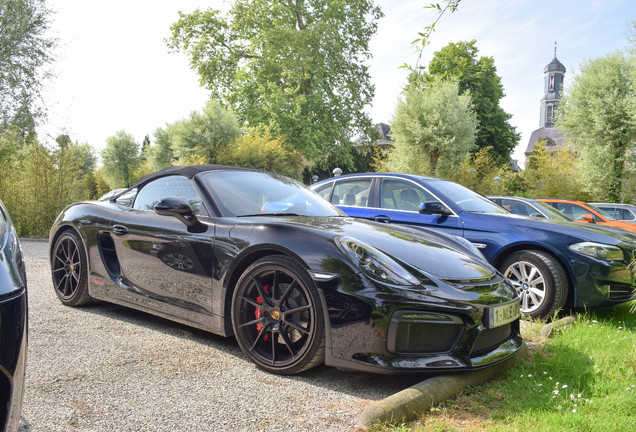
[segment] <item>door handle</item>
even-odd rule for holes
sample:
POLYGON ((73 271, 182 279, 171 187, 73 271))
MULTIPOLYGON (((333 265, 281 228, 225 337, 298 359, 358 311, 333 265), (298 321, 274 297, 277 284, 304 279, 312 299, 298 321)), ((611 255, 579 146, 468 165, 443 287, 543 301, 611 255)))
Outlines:
POLYGON ((378 215, 380 216, 375 216, 373 219, 376 221, 384 223, 389 223, 391 222, 391 218, 389 216, 383 215, 378 215))
POLYGON ((115 234, 115 235, 123 237, 128 235, 128 228, 122 225, 114 225, 113 227, 113 231, 115 234))

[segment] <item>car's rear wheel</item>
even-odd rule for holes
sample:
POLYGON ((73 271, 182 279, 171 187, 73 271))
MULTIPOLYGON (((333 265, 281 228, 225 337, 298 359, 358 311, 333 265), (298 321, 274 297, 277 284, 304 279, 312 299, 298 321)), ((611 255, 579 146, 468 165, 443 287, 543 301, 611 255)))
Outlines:
POLYGON ((249 266, 241 276, 233 293, 232 308, 232 325, 237 340, 242 350, 259 368, 274 373, 287 375, 302 372, 318 365, 324 361, 325 345, 325 336, 323 310, 315 284, 304 268, 294 260, 282 255, 276 255, 259 259, 249 266))
POLYGON ((512 284, 516 290, 521 300, 521 312, 532 317, 548 318, 564 306, 567 297, 568 289, 567 277, 561 265, 550 255, 540 251, 528 250, 514 253, 501 263, 500 269, 504 275, 512 284))
POLYGON ((78 234, 74 231, 68 230, 63 233, 56 241, 53 250, 53 254, 51 258, 52 275, 55 291, 59 299, 63 304, 71 306, 79 306, 90 302, 91 298, 88 292, 88 274, 87 261, 82 242, 78 234))

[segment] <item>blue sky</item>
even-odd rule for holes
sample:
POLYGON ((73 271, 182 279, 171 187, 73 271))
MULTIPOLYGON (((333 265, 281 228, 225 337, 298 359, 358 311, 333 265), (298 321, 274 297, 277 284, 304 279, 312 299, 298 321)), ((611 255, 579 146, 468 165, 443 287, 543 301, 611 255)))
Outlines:
MULTIPOLYGON (((185 56, 168 53, 164 41, 169 35, 169 27, 177 19, 179 10, 186 12, 199 8, 228 9, 227 0, 112 0, 108 2, 88 2, 84 0, 48 0, 47 4, 55 11, 51 33, 59 39, 58 61, 55 67, 56 79, 46 86, 45 97, 50 119, 38 130, 46 143, 61 132, 69 133, 72 139, 88 143, 99 151, 104 147, 106 138, 121 129, 131 133, 141 142, 144 136, 203 107, 209 94, 198 85, 198 77, 190 70, 185 56)), ((443 15, 420 63, 427 66, 434 53, 450 42, 475 40, 480 55, 493 57, 506 94, 500 105, 512 116, 510 122, 522 136, 513 156, 523 165, 523 153, 531 132, 539 127, 539 102, 543 94, 543 69, 553 58, 555 40, 558 45, 557 57, 566 66, 565 84, 566 90, 584 60, 626 49, 629 24, 636 16, 636 0, 551 0, 462 0, 457 12, 443 15)), ((422 29, 435 19, 435 13, 422 7, 430 2, 425 0, 376 0, 385 14, 371 43, 372 58, 370 70, 377 93, 373 104, 368 110, 374 122, 390 122, 401 90, 405 83, 407 72, 398 67, 406 62, 414 65, 416 55, 410 43, 422 29)))

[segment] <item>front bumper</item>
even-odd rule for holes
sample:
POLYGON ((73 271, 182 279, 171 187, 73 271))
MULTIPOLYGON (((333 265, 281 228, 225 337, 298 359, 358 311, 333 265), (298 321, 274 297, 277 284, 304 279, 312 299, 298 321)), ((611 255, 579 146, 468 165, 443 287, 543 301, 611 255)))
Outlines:
MULTIPOLYGON (((422 289, 393 288, 371 283, 369 289, 360 290, 354 295, 345 287, 349 284, 345 281, 334 290, 322 291, 323 307, 330 312, 326 325, 326 364, 342 369, 387 374, 442 372, 478 369, 491 366, 514 356, 523 347, 518 318, 501 326, 490 328, 484 321, 485 305, 464 300, 443 298, 438 294, 422 289)), ((443 293, 451 293, 453 289, 447 286, 443 293)), ((467 292, 459 291, 458 297, 467 292)))
POLYGON ((624 261, 606 261, 584 256, 579 256, 570 261, 572 271, 574 288, 573 307, 578 308, 586 307, 591 308, 612 306, 636 298, 636 263, 632 249, 623 249, 624 254, 629 258, 624 261))

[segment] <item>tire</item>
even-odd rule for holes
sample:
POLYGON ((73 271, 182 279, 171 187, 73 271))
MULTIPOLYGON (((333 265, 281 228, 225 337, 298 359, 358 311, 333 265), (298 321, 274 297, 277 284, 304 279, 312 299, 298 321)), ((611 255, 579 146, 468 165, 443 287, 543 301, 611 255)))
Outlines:
POLYGON ((294 260, 282 255, 275 255, 259 259, 249 266, 239 279, 233 294, 231 319, 234 333, 241 349, 259 368, 269 372, 284 375, 296 374, 315 367, 324 361, 325 349, 325 334, 323 310, 316 286, 304 268, 294 260))
POLYGON ((552 256, 544 252, 533 250, 527 250, 514 253, 501 263, 500 270, 515 288, 521 300, 521 312, 529 317, 550 318, 563 307, 566 301, 568 292, 568 284, 567 277, 563 268, 552 256))
POLYGON ((82 241, 79 236, 75 231, 69 230, 63 233, 56 241, 51 258, 52 277, 56 294, 62 303, 69 306, 79 306, 84 305, 90 302, 91 298, 88 292, 88 271, 87 260, 82 241))

